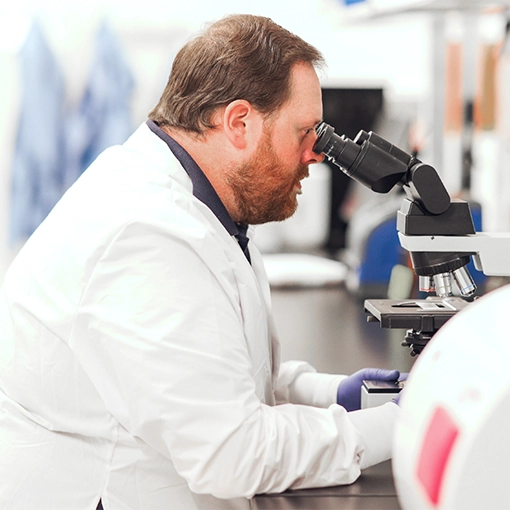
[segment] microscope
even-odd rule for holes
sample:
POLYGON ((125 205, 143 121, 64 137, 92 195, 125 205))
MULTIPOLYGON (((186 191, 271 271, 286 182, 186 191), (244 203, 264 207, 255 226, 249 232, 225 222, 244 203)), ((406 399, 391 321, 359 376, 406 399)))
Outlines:
MULTIPOLYGON (((510 347, 504 334, 505 313, 510 293, 510 286, 499 289, 471 304, 476 288, 466 266, 472 257, 476 268, 487 275, 506 276, 510 275, 510 234, 475 232, 469 205, 463 200, 452 200, 435 170, 373 133, 360 132, 354 140, 336 135, 332 127, 323 123, 317 127, 318 138, 314 150, 325 155, 349 176, 376 192, 387 193, 396 185, 402 186, 406 195, 397 214, 397 228, 401 246, 408 251, 422 290, 437 294, 422 300, 365 300, 365 309, 374 321, 380 320, 381 327, 408 329, 404 345, 411 347, 411 355, 420 354, 414 366, 401 403, 401 414, 395 433, 392 467, 399 500, 403 509, 492 508, 507 508, 510 497, 508 485, 510 443, 505 440, 510 423, 510 377, 507 369, 510 347), (466 306, 472 306, 472 314, 463 314, 446 326, 421 353, 434 334, 456 313, 466 306)), ((361 397, 368 403, 364 407, 383 404, 398 392, 399 388, 372 388, 378 382, 364 381, 361 397)))
POLYGON ((333 127, 323 122, 316 129, 318 137, 313 149, 318 154, 324 153, 327 158, 350 177, 377 193, 387 193, 396 186, 401 186, 405 193, 405 197, 397 214, 397 229, 401 246, 409 252, 412 266, 419 279, 419 288, 421 292, 435 293, 435 297, 418 300, 365 300, 364 305, 370 322, 378 321, 383 328, 407 329, 403 345, 410 347, 412 357, 418 355, 438 329, 456 313, 468 305, 476 290, 476 286, 466 266, 472 258, 476 269, 489 276, 508 276, 510 272, 507 253, 510 253, 510 234, 476 232, 474 226, 469 204, 463 200, 451 198, 436 170, 372 132, 360 131, 354 140, 336 134, 333 127), (453 296, 456 288, 461 297, 453 296))

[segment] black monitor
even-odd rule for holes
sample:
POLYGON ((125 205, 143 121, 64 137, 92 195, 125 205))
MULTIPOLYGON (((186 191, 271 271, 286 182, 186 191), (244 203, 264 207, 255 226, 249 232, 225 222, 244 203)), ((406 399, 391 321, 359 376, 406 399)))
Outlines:
MULTIPOLYGON (((346 136, 353 139, 360 130, 370 131, 375 129, 376 124, 383 111, 383 88, 356 88, 338 87, 332 88, 322 87, 323 105, 323 115, 324 121, 334 127, 337 134, 346 136)), ((332 254, 345 247, 345 239, 346 223, 339 214, 341 207, 351 184, 352 180, 331 163, 325 161, 332 169, 331 203, 330 226, 328 240, 325 248, 332 254)))

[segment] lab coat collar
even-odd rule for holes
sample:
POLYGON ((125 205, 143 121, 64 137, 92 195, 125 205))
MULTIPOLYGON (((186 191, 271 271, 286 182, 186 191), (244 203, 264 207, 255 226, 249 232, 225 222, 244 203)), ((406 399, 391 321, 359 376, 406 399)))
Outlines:
POLYGON ((163 140, 168 146, 176 158, 177 158, 192 181, 193 195, 210 208, 230 235, 238 237, 246 236, 247 226, 238 224, 233 221, 229 213, 206 176, 198 165, 187 151, 152 120, 148 120, 147 125, 151 131, 163 140))

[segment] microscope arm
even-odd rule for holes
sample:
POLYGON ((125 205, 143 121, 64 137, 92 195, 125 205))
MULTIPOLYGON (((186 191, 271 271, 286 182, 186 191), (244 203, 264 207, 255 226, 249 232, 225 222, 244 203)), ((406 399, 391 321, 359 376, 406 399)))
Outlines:
POLYGON ((480 232, 473 234, 458 236, 442 236, 434 235, 424 236, 406 235, 399 231, 398 235, 402 247, 411 253, 422 252, 450 252, 454 251, 463 253, 472 254, 475 268, 488 276, 510 276, 510 259, 508 255, 510 252, 510 233, 488 233, 480 232))

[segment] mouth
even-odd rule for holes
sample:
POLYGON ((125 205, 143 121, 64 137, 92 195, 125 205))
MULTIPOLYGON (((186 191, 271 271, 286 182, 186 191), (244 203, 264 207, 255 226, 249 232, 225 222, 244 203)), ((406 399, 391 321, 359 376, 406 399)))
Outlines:
POLYGON ((304 172, 295 185, 295 189, 297 194, 302 194, 302 185, 301 181, 309 176, 308 169, 307 170, 305 174, 304 172))

